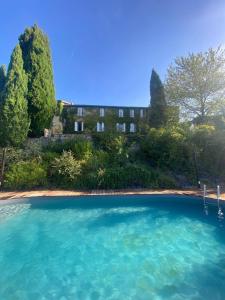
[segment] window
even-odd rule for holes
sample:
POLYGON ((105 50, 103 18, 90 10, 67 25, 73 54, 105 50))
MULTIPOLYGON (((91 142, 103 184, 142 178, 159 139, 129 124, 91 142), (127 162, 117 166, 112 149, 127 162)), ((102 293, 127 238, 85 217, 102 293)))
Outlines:
POLYGON ((79 116, 83 116, 83 108, 82 107, 78 107, 77 112, 78 117, 79 116))
POLYGON ((105 115, 105 109, 104 108, 100 108, 100 117, 104 117, 105 115))
POLYGON ((123 109, 119 109, 119 117, 123 117, 124 115, 123 109))
POLYGON ((130 109, 130 117, 133 118, 134 118, 134 109, 130 109))
POLYGON ((134 133, 135 131, 136 133, 136 125, 134 123, 130 123, 130 132, 134 133))
POLYGON ((104 132, 104 122, 97 122, 97 132, 104 132))
POLYGON ((144 114, 144 113, 143 109, 140 109, 140 117, 143 118, 144 114))
POLYGON ((84 129, 84 123, 82 122, 76 122, 78 121, 74 122, 74 131, 77 132, 82 132, 84 129))
POLYGON ((122 123, 117 123, 116 126, 116 130, 119 132, 125 132, 126 130, 126 124, 124 123, 120 124, 122 123))

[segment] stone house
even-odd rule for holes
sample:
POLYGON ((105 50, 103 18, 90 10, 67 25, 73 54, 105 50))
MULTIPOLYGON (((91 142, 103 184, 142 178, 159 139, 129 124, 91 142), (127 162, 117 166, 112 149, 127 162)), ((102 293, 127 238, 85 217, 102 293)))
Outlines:
POLYGON ((148 107, 131 107, 121 106, 87 105, 67 104, 63 106, 61 118, 63 125, 63 133, 69 133, 67 134, 76 133, 83 133, 104 132, 111 131, 127 133, 134 133, 140 131, 146 123, 148 118, 148 107))

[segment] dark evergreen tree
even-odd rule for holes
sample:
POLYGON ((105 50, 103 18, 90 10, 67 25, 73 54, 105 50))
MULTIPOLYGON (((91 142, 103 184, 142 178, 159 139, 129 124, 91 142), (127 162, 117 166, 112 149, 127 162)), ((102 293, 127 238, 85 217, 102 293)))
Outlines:
POLYGON ((151 99, 150 103, 150 107, 149 122, 151 127, 153 127, 157 128, 165 126, 167 121, 167 105, 165 97, 164 88, 164 87, 159 77, 159 76, 154 69, 152 71, 150 83, 150 95, 151 99))
POLYGON ((6 69, 5 65, 2 65, 0 68, 0 103, 3 98, 3 94, 5 85, 6 77, 6 69))
POLYGON ((8 69, 4 90, 3 99, 1 103, 0 126, 0 146, 4 147, 3 154, 2 164, 1 171, 0 182, 2 182, 4 171, 6 148, 10 146, 18 146, 24 142, 27 137, 30 122, 28 116, 28 110, 26 97, 27 93, 27 76, 23 68, 23 61, 21 48, 18 44, 12 53, 10 63, 8 69))
POLYGON ((19 45, 17 45, 12 53, 10 63, 8 69, 4 92, 3 100, 1 106, 0 128, 0 134, 1 138, 0 141, 3 146, 18 146, 26 139, 29 127, 29 123, 27 103, 26 97, 27 91, 27 77, 25 72, 23 68, 23 62, 21 49, 19 45))
POLYGON ((56 109, 56 105, 54 85, 52 64, 49 44, 47 36, 35 24, 34 26, 26 29, 24 33, 20 36, 19 40, 23 55, 24 64, 24 68, 28 76, 28 109, 31 122, 31 136, 41 136, 45 128, 49 128, 56 109))

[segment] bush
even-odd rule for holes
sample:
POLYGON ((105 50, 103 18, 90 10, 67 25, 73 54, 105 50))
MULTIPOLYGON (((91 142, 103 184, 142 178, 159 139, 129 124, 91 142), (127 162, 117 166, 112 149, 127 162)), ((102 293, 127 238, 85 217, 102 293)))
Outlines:
POLYGON ((85 160, 92 156, 92 155, 94 151, 93 147, 92 142, 84 139, 77 139, 75 142, 70 144, 70 149, 75 156, 76 158, 81 160, 83 159, 85 160))
POLYGON ((129 164, 128 166, 122 167, 118 166, 105 168, 99 168, 95 171, 93 170, 82 175, 82 181, 79 182, 79 187, 86 189, 112 189, 135 188, 172 188, 176 187, 176 183, 174 179, 164 174, 149 168, 148 169, 142 165, 129 164))
POLYGON ((44 152, 41 157, 44 164, 48 167, 52 165, 52 163, 55 159, 56 158, 60 157, 60 154, 59 154, 55 152, 44 152))
POLYGON ((225 149, 225 130, 218 130, 213 126, 205 125, 196 126, 192 131, 190 138, 190 143, 191 143, 196 155, 196 162, 200 175, 204 177, 212 177, 215 184, 219 181, 223 181, 225 178, 225 155, 224 157, 225 149))
POLYGON ((97 147, 98 148, 109 154, 108 159, 108 163, 111 165, 119 165, 121 166, 127 163, 129 158, 127 140, 125 136, 114 133, 110 133, 106 134, 105 132, 100 138, 100 135, 96 135, 94 139, 97 147))
POLYGON ((193 171, 192 160, 192 149, 189 144, 185 132, 180 128, 170 128, 168 129, 163 128, 159 129, 150 129, 148 135, 143 139, 141 143, 141 147, 140 151, 149 162, 152 166, 164 170, 170 170, 176 172, 186 172, 190 173, 193 171))
POLYGON ((76 160, 71 151, 63 151, 62 155, 59 157, 54 159, 52 165, 52 176, 55 184, 56 183, 62 186, 69 187, 67 186, 72 186, 76 182, 77 178, 81 173, 81 162, 77 160, 76 160))
POLYGON ((46 171, 42 164, 35 160, 31 160, 33 161, 21 161, 11 165, 8 171, 6 172, 5 177, 4 185, 6 188, 13 189, 28 189, 35 188, 41 186, 46 185, 47 181, 47 176, 46 171))
MULTIPOLYGON (((24 148, 8 147, 7 146, 6 159, 6 163, 5 167, 6 171, 8 170, 11 165, 22 161, 28 161, 35 160, 39 159, 42 153, 41 151, 41 147, 38 143, 26 142, 25 146, 24 144, 23 147, 24 148)), ((2 153, 3 150, 0 146, 0 155, 1 157, 2 153)))
POLYGON ((63 141, 58 141, 49 143, 48 145, 43 148, 44 152, 54 152, 62 155, 63 151, 70 151, 74 154, 77 159, 85 159, 93 154, 93 150, 94 152, 92 142, 80 137, 79 138, 63 141))

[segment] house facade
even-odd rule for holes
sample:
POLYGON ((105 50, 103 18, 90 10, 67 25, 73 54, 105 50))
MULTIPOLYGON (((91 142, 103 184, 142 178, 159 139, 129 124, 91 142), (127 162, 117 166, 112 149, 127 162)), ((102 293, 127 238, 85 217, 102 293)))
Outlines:
POLYGON ((69 133, 67 134, 76 133, 86 133, 114 131, 115 132, 130 133, 130 134, 141 131, 147 123, 148 117, 148 107, 136 107, 116 106, 82 105, 78 105, 64 104, 62 113, 61 117, 63 125, 63 133, 69 133))

